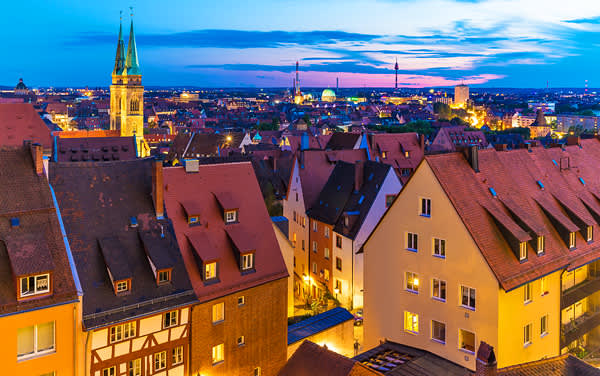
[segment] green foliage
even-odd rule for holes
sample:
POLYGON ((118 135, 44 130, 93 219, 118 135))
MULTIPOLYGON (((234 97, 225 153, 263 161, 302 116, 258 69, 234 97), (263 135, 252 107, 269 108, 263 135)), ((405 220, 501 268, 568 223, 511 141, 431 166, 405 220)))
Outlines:
POLYGON ((303 117, 303 119, 307 125, 307 127, 311 127, 312 125, 310 118, 311 117, 307 114, 306 113, 303 117))
POLYGON ((452 114, 452 110, 449 105, 440 102, 436 102, 433 106, 434 113, 438 114, 439 118, 442 119, 448 119, 450 118, 452 114))
POLYGON ((493 134, 497 135, 508 134, 519 134, 526 140, 530 139, 530 130, 529 128, 521 127, 517 127, 515 128, 510 128, 505 130, 499 131, 489 131, 485 132, 487 136, 488 135, 493 134))
POLYGON ((471 124, 460 117, 456 116, 451 119, 450 123, 456 126, 463 126, 467 127, 471 124))
POLYGON ((260 187, 262 192, 266 207, 270 216, 279 216, 283 215, 283 211, 281 202, 276 198, 272 184, 269 182, 267 182, 264 187, 260 187))
POLYGON ((595 116, 594 112, 590 109, 586 109, 578 112, 578 115, 585 116, 595 116))
POLYGON ((432 127, 430 122, 425 120, 416 120, 418 121, 413 121, 400 126, 386 127, 388 126, 378 126, 374 128, 380 131, 384 131, 388 133, 406 133, 415 132, 419 134, 423 134, 427 136, 434 135, 437 131, 432 127))

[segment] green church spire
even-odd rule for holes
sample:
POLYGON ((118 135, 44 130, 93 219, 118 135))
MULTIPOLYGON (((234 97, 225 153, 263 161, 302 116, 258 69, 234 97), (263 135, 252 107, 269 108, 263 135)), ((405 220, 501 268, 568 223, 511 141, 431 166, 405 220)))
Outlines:
POLYGON ((121 18, 119 33, 118 42, 115 60, 115 64, 114 69, 112 75, 121 75, 125 67, 125 57, 124 42, 122 36, 122 15, 121 18))
MULTIPOLYGON (((140 71, 135 40, 133 22, 132 18, 131 23, 128 46, 127 55, 125 63, 125 70, 124 74, 129 75, 141 75, 141 71, 140 71)), ((131 15, 133 18, 133 11, 131 15)))

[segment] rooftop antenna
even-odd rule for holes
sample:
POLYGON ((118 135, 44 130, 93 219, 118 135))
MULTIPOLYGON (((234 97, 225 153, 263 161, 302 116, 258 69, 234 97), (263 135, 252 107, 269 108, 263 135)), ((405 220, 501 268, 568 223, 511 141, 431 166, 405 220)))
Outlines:
POLYGON ((132 18, 134 14, 133 9, 134 9, 133 6, 128 7, 130 8, 130 15, 132 18))

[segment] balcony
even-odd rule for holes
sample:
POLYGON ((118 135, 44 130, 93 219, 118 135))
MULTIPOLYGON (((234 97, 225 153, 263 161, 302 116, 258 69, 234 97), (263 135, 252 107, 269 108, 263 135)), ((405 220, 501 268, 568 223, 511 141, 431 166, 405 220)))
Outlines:
POLYGON ((588 296, 589 296, 600 290, 600 275, 596 275, 596 273, 593 275, 589 275, 587 279, 583 282, 576 285, 562 292, 561 303, 561 309, 563 309, 571 305, 572 305, 588 296))
POLYGON ((561 348, 569 344, 578 338, 589 332, 596 327, 600 325, 600 306, 594 307, 587 311, 581 316, 566 324, 563 324, 561 328, 561 348))

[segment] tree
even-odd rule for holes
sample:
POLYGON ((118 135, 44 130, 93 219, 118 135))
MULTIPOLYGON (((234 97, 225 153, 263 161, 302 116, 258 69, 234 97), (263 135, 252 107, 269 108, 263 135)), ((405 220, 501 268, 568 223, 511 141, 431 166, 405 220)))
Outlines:
POLYGON ((434 113, 436 113, 437 114, 439 119, 450 119, 452 114, 452 111, 449 105, 440 102, 436 102, 433 107, 434 113))
POLYGON ((312 125, 310 118, 311 117, 307 114, 306 113, 303 117, 303 119, 307 125, 307 127, 311 127, 312 125))

